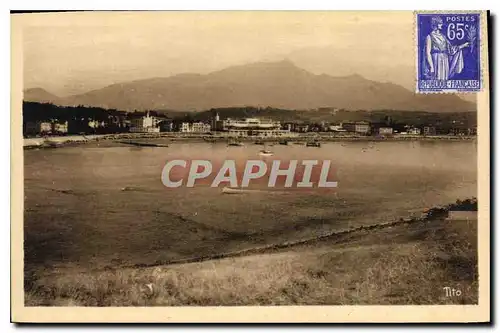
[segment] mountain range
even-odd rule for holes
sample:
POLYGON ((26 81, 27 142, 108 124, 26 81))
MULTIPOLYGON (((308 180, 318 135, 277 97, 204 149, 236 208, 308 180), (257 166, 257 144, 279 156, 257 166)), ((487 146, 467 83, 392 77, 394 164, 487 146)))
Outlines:
POLYGON ((370 80, 358 75, 336 77, 324 74, 317 75, 298 67, 289 60, 272 62, 261 62, 232 67, 206 74, 181 74, 173 76, 132 81, 114 84, 81 94, 64 97, 58 97, 40 88, 32 88, 24 91, 24 101, 44 102, 72 106, 77 105, 94 106, 128 111, 139 110, 162 110, 199 111, 214 108, 248 106, 303 110, 321 108, 325 107, 352 110, 398 110, 439 112, 476 111, 475 104, 451 94, 417 94, 397 84, 370 80))

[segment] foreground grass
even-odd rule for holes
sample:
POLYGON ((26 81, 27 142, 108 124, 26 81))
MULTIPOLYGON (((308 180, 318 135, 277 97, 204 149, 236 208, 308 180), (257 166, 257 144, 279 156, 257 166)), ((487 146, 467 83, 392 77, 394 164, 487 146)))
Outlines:
POLYGON ((67 269, 36 272, 26 284, 25 301, 27 306, 148 306, 195 305, 257 305, 326 304, 331 305, 358 304, 476 304, 478 295, 477 256, 477 221, 446 221, 443 218, 380 230, 356 232, 333 240, 325 240, 312 245, 302 246, 281 252, 178 265, 85 272, 67 269), (447 297, 443 287, 458 289, 462 291, 461 297, 447 297))

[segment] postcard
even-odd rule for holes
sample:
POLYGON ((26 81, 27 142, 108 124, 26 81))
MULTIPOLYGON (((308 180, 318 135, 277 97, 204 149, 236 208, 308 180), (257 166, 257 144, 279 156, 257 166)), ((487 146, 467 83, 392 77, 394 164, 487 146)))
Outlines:
POLYGON ((82 12, 12 13, 11 204, 12 322, 25 323, 295 323, 490 322, 490 115, 487 11, 287 11, 86 11, 82 12))

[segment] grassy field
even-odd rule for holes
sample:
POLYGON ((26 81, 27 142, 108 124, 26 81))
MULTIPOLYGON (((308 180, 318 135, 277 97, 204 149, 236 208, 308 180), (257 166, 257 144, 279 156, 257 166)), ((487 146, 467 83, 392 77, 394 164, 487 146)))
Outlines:
POLYGON ((68 268, 39 270, 25 282, 25 301, 27 306, 168 306, 191 305, 279 305, 302 304, 326 305, 361 304, 476 304, 478 300, 477 247, 477 221, 448 221, 441 217, 382 229, 357 231, 289 249, 263 254, 193 263, 145 268, 126 268, 86 271, 68 268), (459 289, 462 293, 460 297, 447 297, 443 287, 459 289))

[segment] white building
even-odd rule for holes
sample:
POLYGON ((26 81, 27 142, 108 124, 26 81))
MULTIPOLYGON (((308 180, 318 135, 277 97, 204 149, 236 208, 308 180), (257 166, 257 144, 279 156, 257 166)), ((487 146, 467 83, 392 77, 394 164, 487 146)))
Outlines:
POLYGON ((379 134, 382 135, 392 135, 393 133, 393 128, 391 127, 380 127, 378 131, 379 134))
POLYGON ((346 132, 346 130, 344 129, 342 124, 338 124, 340 125, 331 125, 329 126, 329 130, 335 132, 346 132))
POLYGON ((186 122, 184 122, 180 124, 179 128, 179 132, 187 133, 191 132, 191 128, 190 123, 186 122))
POLYGON ((216 123, 216 130, 227 132, 232 136, 237 136, 241 137, 252 136, 266 137, 277 136, 290 136, 290 129, 282 129, 281 123, 279 121, 265 120, 257 118, 231 119, 229 118, 216 123))
POLYGON ((131 122, 130 132, 141 133, 156 133, 160 132, 160 129, 158 125, 160 121, 159 119, 153 116, 150 116, 148 112, 145 116, 138 118, 132 119, 131 122))
POLYGON ((211 131, 211 125, 203 122, 196 122, 192 123, 186 122, 184 122, 179 125, 179 132, 186 133, 207 133, 211 131))
POLYGON ((421 129, 419 128, 409 128, 407 131, 409 135, 420 135, 421 133, 421 129))
POLYGON ((98 128, 105 127, 105 122, 103 121, 93 120, 89 120, 88 125, 89 127, 94 129, 98 128))
POLYGON ((216 112, 215 116, 212 118, 211 129, 215 129, 214 130, 217 128, 217 124, 220 120, 220 117, 218 112, 216 112))
POLYGON ((68 133, 68 121, 63 122, 65 123, 55 122, 53 125, 53 131, 56 133, 60 134, 64 134, 68 133))
POLYGON ((39 122, 38 125, 40 133, 51 133, 52 131, 52 123, 48 122, 39 122))
POLYGON ((201 122, 196 122, 191 124, 191 132, 198 133, 207 133, 211 131, 211 126, 212 125, 201 122))

